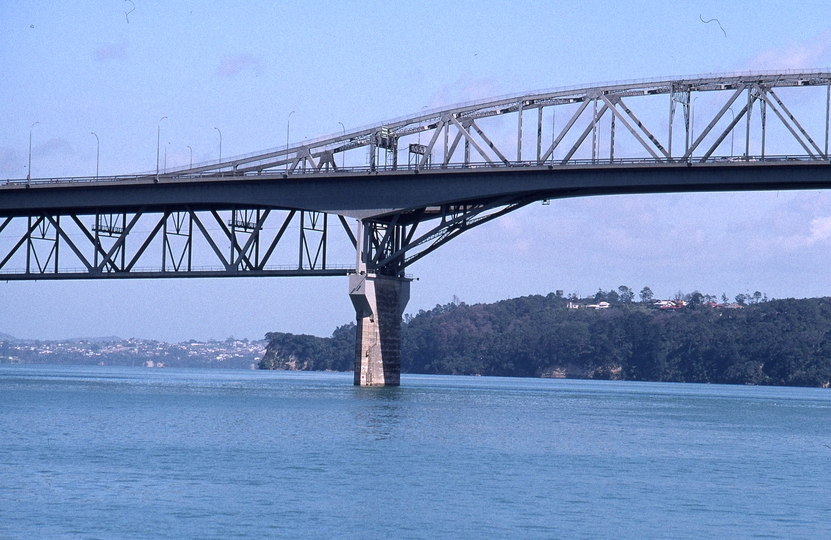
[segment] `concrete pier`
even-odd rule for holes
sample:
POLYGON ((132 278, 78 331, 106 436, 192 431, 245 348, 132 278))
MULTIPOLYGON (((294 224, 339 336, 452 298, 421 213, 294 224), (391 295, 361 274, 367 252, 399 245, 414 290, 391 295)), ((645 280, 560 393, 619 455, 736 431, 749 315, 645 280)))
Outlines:
POLYGON ((409 300, 410 290, 410 279, 362 273, 350 275, 350 290, 349 295, 356 312, 357 333, 356 338, 356 351, 354 371, 354 384, 361 386, 400 386, 401 356, 400 331, 403 312, 409 300))

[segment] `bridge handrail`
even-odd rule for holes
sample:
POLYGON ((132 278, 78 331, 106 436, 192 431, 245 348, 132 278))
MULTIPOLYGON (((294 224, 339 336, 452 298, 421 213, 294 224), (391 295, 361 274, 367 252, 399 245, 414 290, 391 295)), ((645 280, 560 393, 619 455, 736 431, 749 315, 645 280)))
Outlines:
MULTIPOLYGON (((791 155, 768 155, 764 157, 752 155, 748 157, 742 156, 712 156, 702 163, 696 156, 691 156, 690 160, 668 162, 653 158, 621 158, 571 159, 565 164, 558 162, 539 165, 533 161, 525 160, 520 162, 512 161, 507 165, 495 165, 482 161, 464 163, 451 163, 447 165, 433 164, 418 167, 405 165, 394 167, 390 165, 362 166, 342 168, 337 171, 322 171, 315 169, 298 169, 287 176, 334 175, 404 172, 411 171, 427 172, 449 170, 523 168, 527 167, 552 168, 568 168, 593 166, 602 167, 621 165, 639 165, 698 166, 715 164, 724 165, 743 165, 751 163, 814 162, 829 162, 821 156, 791 155)), ((9 187, 18 188, 28 185, 45 186, 50 185, 104 183, 135 181, 155 182, 157 177, 153 175, 128 175, 104 177, 85 176, 81 177, 61 177, 28 179, 6 179, 4 183, 0 182, 0 189, 9 187)), ((261 175, 251 172, 235 176, 226 175, 222 176, 217 173, 185 175, 171 174, 159 174, 158 181, 212 179, 231 179, 283 176, 281 171, 261 175)))

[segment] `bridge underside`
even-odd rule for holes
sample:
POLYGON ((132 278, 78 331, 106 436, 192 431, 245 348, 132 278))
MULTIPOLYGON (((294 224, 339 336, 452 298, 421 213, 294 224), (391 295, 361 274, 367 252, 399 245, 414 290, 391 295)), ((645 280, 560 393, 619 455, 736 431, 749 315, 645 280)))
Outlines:
POLYGON ((0 186, 0 217, 25 216, 40 212, 56 214, 94 214, 105 208, 109 212, 152 212, 249 208, 273 208, 331 213, 365 219, 451 204, 475 205, 520 197, 543 199, 603 195, 685 192, 819 189, 829 187, 829 161, 825 159, 795 159, 695 164, 588 165, 569 167, 519 166, 500 169, 479 168, 421 171, 398 171, 378 174, 341 172, 304 176, 263 175, 252 177, 209 176, 191 180, 176 178, 143 178, 82 184, 57 182, 49 184, 0 186))

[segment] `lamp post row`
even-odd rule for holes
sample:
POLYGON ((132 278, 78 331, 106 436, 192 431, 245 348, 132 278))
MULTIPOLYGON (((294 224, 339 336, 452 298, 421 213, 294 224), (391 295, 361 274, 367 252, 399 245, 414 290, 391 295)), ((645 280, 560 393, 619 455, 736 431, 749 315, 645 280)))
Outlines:
POLYGON ((91 134, 95 136, 97 142, 96 161, 96 178, 97 180, 99 176, 100 148, 100 141, 98 136, 95 132, 91 132, 91 134))
MULTIPOLYGON (((157 150, 156 175, 159 176, 160 166, 161 151, 160 140, 160 130, 162 121, 169 118, 164 116, 159 119, 157 126, 157 150)), ((35 121, 30 127, 27 175, 27 183, 29 183, 31 176, 32 134, 34 126, 41 122, 35 121)), ((95 178, 99 179, 100 155, 100 137, 94 132, 90 132, 96 139, 96 173, 95 178)), ((218 163, 222 164, 222 131, 217 127, 213 127, 219 133, 219 159, 218 163)), ((290 120, 295 111, 291 111, 287 118, 287 137, 286 148, 288 151, 290 135, 290 120)), ((189 144, 187 147, 190 152, 190 168, 193 168, 193 149, 189 144)), ((164 171, 166 174, 167 149, 166 145, 164 160, 164 171)), ((343 134, 345 135, 345 125, 340 121, 337 123, 341 126, 343 134)), ((345 154, 342 158, 342 168, 345 167, 345 154)), ((288 157, 287 155, 286 171, 288 171, 288 157)))
POLYGON ((30 127, 29 146, 28 160, 27 175, 27 186, 31 178, 31 161, 32 139, 32 132, 35 125, 39 124, 39 121, 35 121, 30 127))

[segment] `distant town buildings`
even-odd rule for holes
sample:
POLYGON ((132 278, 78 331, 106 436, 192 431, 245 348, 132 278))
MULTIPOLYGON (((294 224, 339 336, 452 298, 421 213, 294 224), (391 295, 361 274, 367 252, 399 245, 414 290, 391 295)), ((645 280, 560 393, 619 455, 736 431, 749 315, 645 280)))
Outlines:
POLYGON ((267 340, 256 341, 229 339, 222 341, 211 340, 206 342, 192 341, 173 344, 158 341, 131 338, 126 340, 79 340, 57 341, 0 340, 0 363, 84 364, 93 365, 116 365, 154 368, 177 367, 250 368, 257 365, 265 351, 267 340))
MULTIPOLYGON (((667 311, 676 311, 686 307, 690 304, 684 300, 656 300, 639 304, 655 309, 667 311)), ((610 302, 602 301, 594 304, 588 303, 581 303, 576 300, 570 300, 566 307, 569 309, 607 309, 611 307, 610 302)), ((726 303, 704 302, 699 305, 706 307, 722 309, 742 309, 743 306, 737 303, 726 303)))

